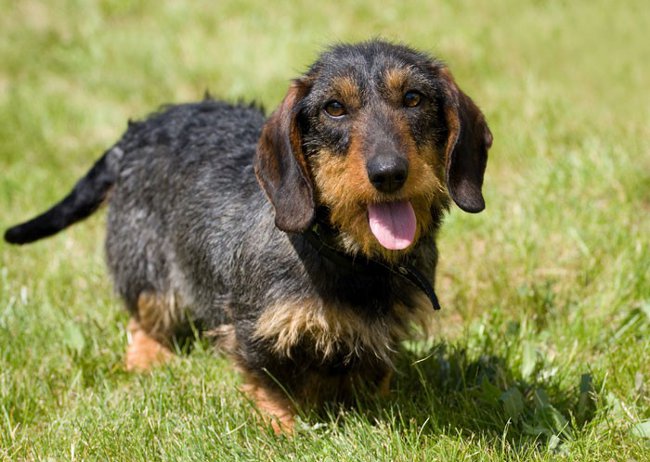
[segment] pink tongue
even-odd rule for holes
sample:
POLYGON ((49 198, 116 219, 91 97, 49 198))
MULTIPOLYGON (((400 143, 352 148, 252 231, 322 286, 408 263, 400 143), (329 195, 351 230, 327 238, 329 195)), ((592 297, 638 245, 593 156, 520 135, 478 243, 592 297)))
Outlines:
POLYGON ((368 207, 368 214, 370 229, 381 245, 390 250, 399 250, 407 248, 413 241, 416 229, 416 220, 415 213, 409 201, 402 201, 400 202, 395 202, 376 204, 370 204, 368 207))

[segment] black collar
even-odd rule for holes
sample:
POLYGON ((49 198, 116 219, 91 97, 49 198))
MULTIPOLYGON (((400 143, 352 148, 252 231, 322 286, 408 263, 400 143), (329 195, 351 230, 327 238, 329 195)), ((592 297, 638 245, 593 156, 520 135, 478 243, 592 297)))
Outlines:
POLYGON ((434 310, 440 310, 441 307, 433 287, 422 273, 412 265, 405 263, 393 266, 378 260, 373 260, 362 257, 353 257, 338 250, 325 242, 321 236, 319 225, 315 225, 303 233, 303 234, 319 254, 326 258, 335 264, 343 266, 356 271, 366 272, 369 270, 387 271, 396 276, 403 278, 423 291, 430 301, 434 310))

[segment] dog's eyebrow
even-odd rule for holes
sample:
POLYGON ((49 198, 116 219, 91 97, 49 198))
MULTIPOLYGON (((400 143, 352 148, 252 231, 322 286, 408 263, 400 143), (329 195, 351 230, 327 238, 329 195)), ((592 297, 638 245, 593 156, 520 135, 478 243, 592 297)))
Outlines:
POLYGON ((408 81, 411 73, 408 69, 401 67, 390 67, 384 72, 383 79, 384 84, 389 91, 400 92, 404 90, 404 87, 408 81))
POLYGON ((359 105, 361 102, 361 89, 355 80, 349 76, 340 76, 332 78, 331 88, 336 94, 348 104, 354 104, 359 105))

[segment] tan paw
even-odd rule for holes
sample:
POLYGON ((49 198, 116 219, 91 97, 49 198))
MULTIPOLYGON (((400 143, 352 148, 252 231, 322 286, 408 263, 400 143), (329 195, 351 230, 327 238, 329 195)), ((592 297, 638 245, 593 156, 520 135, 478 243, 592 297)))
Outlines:
POLYGON ((129 338, 129 344, 127 348, 126 359, 126 370, 133 371, 143 372, 149 370, 153 367, 168 362, 173 356, 171 350, 149 335, 142 329, 136 320, 131 319, 128 326, 129 338))
POLYGON ((249 376, 248 382, 242 386, 242 390, 253 400, 259 410, 264 424, 270 424, 273 430, 277 435, 284 434, 289 435, 293 434, 295 419, 295 412, 289 400, 279 391, 270 389, 262 385, 256 380, 249 376))

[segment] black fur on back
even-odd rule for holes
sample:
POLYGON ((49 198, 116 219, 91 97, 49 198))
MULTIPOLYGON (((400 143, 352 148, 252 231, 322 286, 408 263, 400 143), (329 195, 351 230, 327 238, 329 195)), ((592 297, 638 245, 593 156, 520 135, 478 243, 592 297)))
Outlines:
MULTIPOLYGON (((145 146, 163 145, 175 149, 189 143, 193 127, 202 127, 201 113, 204 120, 207 114, 211 115, 216 110, 226 110, 231 107, 229 104, 211 100, 208 94, 203 102, 172 106, 165 106, 142 122, 129 122, 129 127, 119 142, 107 151, 77 183, 69 194, 45 212, 25 222, 9 228, 4 235, 5 241, 12 244, 27 244, 53 235, 93 214, 107 199, 110 192, 118 177, 121 167, 121 161, 125 152, 130 152, 145 146)), ((255 105, 239 105, 244 109, 258 113, 262 112, 255 105)))

